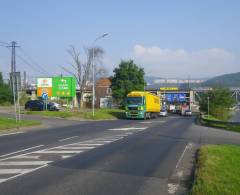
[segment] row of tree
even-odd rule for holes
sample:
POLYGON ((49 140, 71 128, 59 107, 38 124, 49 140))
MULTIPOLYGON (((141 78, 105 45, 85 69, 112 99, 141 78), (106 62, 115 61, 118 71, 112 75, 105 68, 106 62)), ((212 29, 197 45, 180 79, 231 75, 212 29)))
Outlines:
POLYGON ((10 103, 12 98, 11 99, 11 94, 10 87, 8 83, 4 83, 3 77, 1 71, 0 73, 0 105, 8 103, 10 103))
POLYGON ((231 92, 228 88, 222 87, 218 86, 220 87, 215 87, 211 90, 206 93, 202 94, 200 101, 200 110, 205 113, 208 113, 218 119, 227 121, 231 116, 231 112, 229 108, 233 106, 234 102, 234 100, 232 97, 231 92))

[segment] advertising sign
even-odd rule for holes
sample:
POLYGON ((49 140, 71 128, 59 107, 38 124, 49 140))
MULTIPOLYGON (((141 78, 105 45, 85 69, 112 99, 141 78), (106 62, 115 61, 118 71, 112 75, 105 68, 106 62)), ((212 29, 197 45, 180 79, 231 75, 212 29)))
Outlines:
POLYGON ((163 91, 175 91, 179 90, 178 87, 161 87, 160 90, 163 91))
POLYGON ((74 77, 53 77, 53 96, 56 97, 74 97, 76 94, 76 81, 74 77))
POLYGON ((52 86, 52 78, 38 78, 37 81, 37 87, 43 88, 48 87, 46 88, 51 88, 52 86))
POLYGON ((38 78, 37 81, 37 96, 40 97, 41 97, 43 93, 45 93, 49 96, 47 97, 52 97, 52 78, 38 78))

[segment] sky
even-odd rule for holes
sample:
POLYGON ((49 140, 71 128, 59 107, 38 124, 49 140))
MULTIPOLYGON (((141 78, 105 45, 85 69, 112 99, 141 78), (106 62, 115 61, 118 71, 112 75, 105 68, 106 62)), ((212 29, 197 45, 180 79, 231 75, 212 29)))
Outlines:
MULTIPOLYGON (((199 1, 189 0, 130 0, 113 1, 107 0, 96 1, 70 0, 43 0, 39 1, 27 0, 0 0, 0 41, 9 43, 14 40, 22 47, 16 49, 17 55, 27 60, 28 64, 17 57, 17 71, 26 71, 29 78, 40 77, 44 76, 65 74, 60 66, 70 68, 71 58, 67 51, 72 44, 81 52, 81 57, 84 62, 85 57, 84 48, 91 47, 95 38, 105 33, 109 34, 105 37, 97 41, 96 46, 101 46, 105 50, 101 65, 108 70, 109 75, 113 74, 113 70, 123 60, 133 59, 136 64, 142 67, 147 75, 172 78, 206 78, 227 73, 240 72, 240 10, 240 0, 203 0, 199 1)), ((0 46, 0 70, 6 78, 10 70, 11 55, 9 49, 0 46)))

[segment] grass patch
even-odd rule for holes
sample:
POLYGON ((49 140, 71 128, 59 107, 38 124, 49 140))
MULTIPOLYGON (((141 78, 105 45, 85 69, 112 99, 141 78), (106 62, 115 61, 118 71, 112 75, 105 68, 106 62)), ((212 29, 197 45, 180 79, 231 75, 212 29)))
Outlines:
POLYGON ((192 195, 234 195, 240 194, 240 146, 230 145, 209 145, 205 146, 202 146, 199 152, 198 159, 196 174, 196 179, 191 192, 192 195))
POLYGON ((24 112, 27 114, 39 115, 44 116, 51 117, 70 118, 88 119, 99 120, 108 119, 112 119, 123 118, 124 115, 123 114, 124 111, 120 109, 96 109, 95 111, 95 115, 93 118, 92 113, 92 111, 90 110, 80 110, 79 112, 75 111, 74 112, 72 111, 30 111, 24 112))
POLYGON ((206 126, 218 128, 224 129, 230 131, 240 132, 240 124, 236 124, 223 121, 221 121, 211 116, 208 119, 206 116, 202 116, 202 118, 200 118, 200 120, 201 124, 206 126))
POLYGON ((15 128, 20 127, 32 126, 36 125, 40 125, 41 123, 40 121, 28 120, 23 120, 19 123, 17 123, 16 124, 15 119, 9 118, 2 118, 1 116, 0 121, 0 130, 15 128))

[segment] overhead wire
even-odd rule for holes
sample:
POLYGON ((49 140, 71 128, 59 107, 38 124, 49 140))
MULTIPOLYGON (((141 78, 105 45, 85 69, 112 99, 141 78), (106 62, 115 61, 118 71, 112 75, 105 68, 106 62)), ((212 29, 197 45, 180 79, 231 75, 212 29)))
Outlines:
POLYGON ((26 57, 27 57, 29 61, 27 61, 32 63, 30 64, 32 64, 39 68, 39 70, 43 73, 49 75, 47 76, 52 76, 52 74, 51 74, 47 71, 41 66, 39 65, 40 64, 35 62, 37 61, 33 60, 34 59, 30 57, 22 48, 21 46, 20 48, 19 48, 21 53, 26 57))

